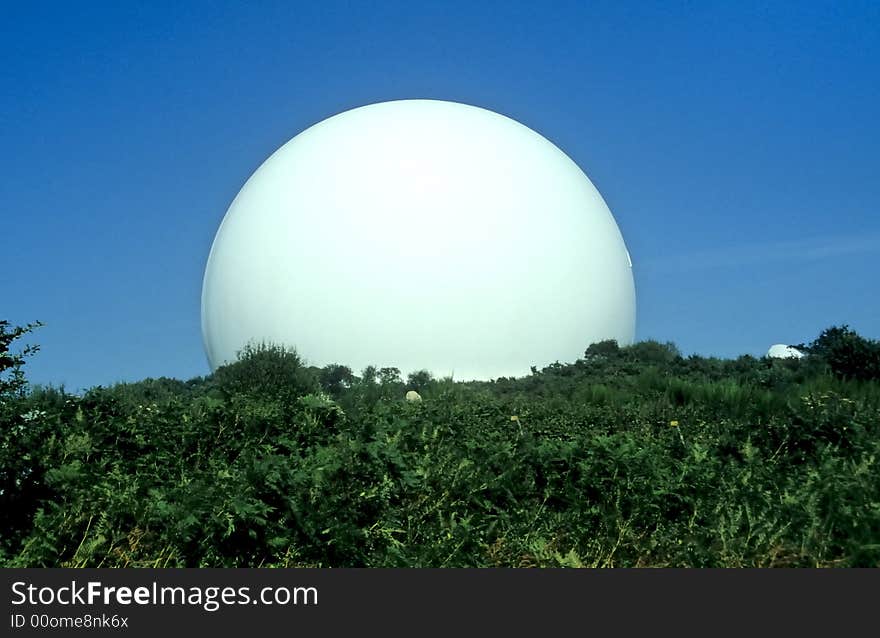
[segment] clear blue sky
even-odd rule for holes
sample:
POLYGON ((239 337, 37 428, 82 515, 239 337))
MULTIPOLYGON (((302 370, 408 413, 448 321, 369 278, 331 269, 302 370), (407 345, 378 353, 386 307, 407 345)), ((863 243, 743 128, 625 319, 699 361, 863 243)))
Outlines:
POLYGON ((580 165, 598 187, 615 215, 633 258, 638 300, 637 337, 675 341, 686 354, 762 354, 771 343, 809 341, 828 325, 847 323, 866 336, 880 338, 880 209, 880 2, 600 2, 410 2, 110 3, 6 4, 0 24, 0 208, 2 227, 0 319, 46 322, 33 339, 43 347, 27 366, 30 380, 76 388, 163 375, 184 378, 208 373, 200 332, 200 290, 207 255, 219 222, 241 185, 268 155, 307 126, 349 108, 393 98, 438 98, 474 104, 511 116, 551 139, 580 165))

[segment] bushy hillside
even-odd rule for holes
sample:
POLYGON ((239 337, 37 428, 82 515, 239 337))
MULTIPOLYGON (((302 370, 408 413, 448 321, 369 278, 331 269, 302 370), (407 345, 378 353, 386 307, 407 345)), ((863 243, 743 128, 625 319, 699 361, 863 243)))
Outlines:
POLYGON ((357 377, 344 367, 306 368, 296 354, 269 346, 248 348, 239 362, 209 377, 183 382, 166 378, 91 390, 80 396, 23 385, 22 358, 9 355, 10 339, 1 342, 6 381, 0 402, 0 565, 13 566, 880 566, 880 346, 843 327, 820 334, 803 360, 682 358, 673 345, 647 342, 620 349, 612 342, 593 345, 573 364, 555 364, 522 378, 463 384, 415 373, 404 382, 395 369, 367 369, 357 377), (403 399, 409 388, 421 393, 421 402, 403 399))

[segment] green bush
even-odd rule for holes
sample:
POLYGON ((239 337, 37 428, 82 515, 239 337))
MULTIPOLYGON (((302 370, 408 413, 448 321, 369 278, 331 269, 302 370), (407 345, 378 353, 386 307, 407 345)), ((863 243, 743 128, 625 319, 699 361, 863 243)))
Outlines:
POLYGON ((240 351, 236 362, 222 366, 215 371, 211 385, 227 395, 244 394, 257 398, 282 400, 288 403, 319 388, 318 379, 303 363, 296 351, 276 344, 259 343, 247 345, 240 351))
POLYGON ((809 347, 809 351, 826 362, 834 375, 840 378, 866 380, 871 379, 875 380, 880 379, 880 342, 864 338, 845 325, 841 327, 832 327, 825 330, 809 347))
POLYGON ((646 566, 733 567, 880 566, 880 381, 857 374, 836 375, 818 352, 801 361, 683 358, 673 346, 653 342, 633 347, 588 349, 585 358, 570 364, 555 363, 525 378, 466 383, 411 374, 406 386, 395 368, 366 369, 359 379, 341 367, 305 368, 296 353, 272 346, 247 347, 238 363, 191 382, 160 379, 93 389, 77 397, 49 387, 10 393, 0 402, 0 566, 184 566, 513 567, 646 566), (404 401, 408 386, 424 391, 422 403, 404 401))

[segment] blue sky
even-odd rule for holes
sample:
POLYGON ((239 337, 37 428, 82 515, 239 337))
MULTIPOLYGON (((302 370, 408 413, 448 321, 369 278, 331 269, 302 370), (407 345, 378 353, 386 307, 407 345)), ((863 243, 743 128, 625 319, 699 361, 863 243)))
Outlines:
POLYGON ((407 2, 233 3, 70 3, 6 6, 0 29, 0 202, 4 234, 0 262, 0 316, 18 324, 39 319, 46 324, 32 339, 43 347, 27 366, 30 380, 76 388, 163 375, 184 378, 208 373, 200 332, 200 291, 207 255, 220 220, 244 181, 280 145, 310 125, 348 108, 395 98, 437 98, 473 104, 508 115, 548 137, 582 167, 608 201, 633 257, 638 300, 637 337, 675 341, 684 352, 723 356, 762 354, 771 343, 810 341, 825 327, 846 322, 865 336, 880 338, 880 303, 876 264, 880 251, 880 160, 880 4, 873 2, 716 3, 630 2, 407 2))

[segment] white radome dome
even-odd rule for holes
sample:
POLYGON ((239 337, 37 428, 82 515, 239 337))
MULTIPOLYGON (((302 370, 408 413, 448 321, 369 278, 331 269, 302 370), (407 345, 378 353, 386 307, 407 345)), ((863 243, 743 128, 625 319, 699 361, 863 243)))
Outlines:
POLYGON ((597 190, 577 165, 549 141, 520 123, 485 109, 445 101, 407 100, 368 105, 338 114, 303 131, 271 155, 248 180, 230 206, 218 230, 207 263, 202 292, 202 333, 211 368, 232 362, 246 343, 265 341, 294 347, 311 365, 344 364, 357 371, 368 365, 399 367, 404 374, 421 369, 460 380, 527 375, 531 366, 576 359, 589 343, 609 339, 631 344, 635 328, 635 293, 629 255, 613 216, 597 190))
POLYGON ((783 344, 775 344, 770 347, 766 356, 772 358, 801 358, 805 356, 803 352, 793 347, 783 344))

